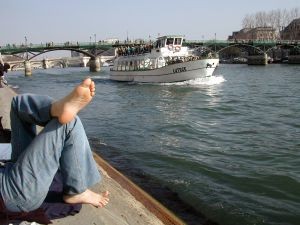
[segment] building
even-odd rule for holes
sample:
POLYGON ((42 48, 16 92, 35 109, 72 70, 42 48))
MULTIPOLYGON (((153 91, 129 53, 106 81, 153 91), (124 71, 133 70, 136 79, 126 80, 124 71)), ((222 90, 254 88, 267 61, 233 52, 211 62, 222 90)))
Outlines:
POLYGON ((244 40, 249 39, 247 33, 248 35, 248 32, 252 29, 248 28, 245 28, 239 31, 234 31, 231 36, 228 37, 228 40, 244 40))
POLYGON ((120 41, 119 40, 118 38, 109 38, 104 40, 103 39, 103 43, 112 44, 114 44, 120 41))
POLYGON ((281 39, 284 40, 300 40, 300 18, 296 19, 294 19, 290 24, 281 31, 281 39))
POLYGON ((257 27, 255 28, 245 28, 239 31, 233 32, 231 36, 228 37, 228 40, 238 41, 241 40, 276 40, 276 29, 275 29, 271 27, 257 27))
POLYGON ((250 38, 251 36, 253 40, 276 40, 277 38, 276 33, 276 29, 271 27, 258 27, 250 30, 249 32, 250 38))

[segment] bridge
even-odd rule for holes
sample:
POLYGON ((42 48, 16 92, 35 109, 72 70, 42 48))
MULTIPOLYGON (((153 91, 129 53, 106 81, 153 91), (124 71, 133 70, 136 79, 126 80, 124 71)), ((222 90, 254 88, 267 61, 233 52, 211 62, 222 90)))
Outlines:
POLYGON ((268 59, 269 59, 268 55, 271 55, 274 59, 274 55, 280 50, 281 54, 281 59, 283 54, 281 50, 288 51, 288 56, 289 54, 288 61, 289 63, 300 64, 300 42, 296 41, 284 40, 236 40, 232 41, 216 40, 201 41, 195 40, 188 40, 190 41, 185 41, 184 45, 194 48, 205 48, 212 52, 219 54, 223 53, 227 50, 231 48, 237 48, 244 52, 248 53, 247 60, 248 58, 248 65, 264 65, 268 64, 268 59))
MULTIPOLYGON (((111 44, 103 42, 78 42, 74 43, 70 42, 60 43, 52 43, 38 44, 12 45, 0 46, 0 53, 3 55, 13 55, 23 60, 25 68, 25 75, 31 75, 31 66, 30 62, 36 57, 45 53, 55 51, 64 50, 78 52, 89 58, 89 63, 90 71, 100 71, 100 61, 99 57, 105 52, 120 45, 139 44, 134 42, 130 43, 123 43, 111 44), (23 58, 18 54, 23 53, 23 58)), ((262 40, 264 41, 256 40, 231 41, 223 40, 185 40, 183 44, 184 46, 188 46, 192 48, 206 48, 211 51, 219 54, 228 49, 234 47, 241 49, 249 53, 248 61, 252 59, 253 64, 266 64, 267 54, 276 49, 288 49, 292 55, 295 55, 295 62, 300 63, 300 42, 283 40, 262 40)))
MULTIPOLYGON (((46 69, 56 67, 65 68, 70 66, 73 67, 85 67, 90 66, 89 61, 90 63, 90 57, 85 56, 83 57, 67 57, 46 59, 40 60, 41 59, 33 60, 35 59, 31 60, 30 61, 31 68, 35 69, 39 69, 41 68, 46 69)), ((23 70, 24 68, 24 60, 15 60, 11 61, 7 60, 6 62, 10 64, 11 68, 9 68, 13 71, 18 70, 23 70)), ((112 61, 115 57, 116 56, 99 56, 100 61, 101 65, 108 61, 112 61)))
POLYGON ((208 40, 204 41, 194 40, 185 40, 184 45, 195 48, 196 47, 204 46, 209 48, 213 51, 217 53, 219 53, 230 47, 249 48, 250 48, 259 53, 264 54, 262 53, 267 53, 273 49, 280 48, 289 49, 300 48, 300 41, 280 40, 238 40, 234 41, 222 40, 208 40))
MULTIPOLYGON (((87 43, 86 42, 82 43, 77 43, 79 42, 73 43, 69 42, 63 43, 49 43, 41 44, 17 45, 8 45, 0 47, 0 53, 3 55, 12 55, 19 58, 24 63, 25 71, 25 75, 31 75, 31 63, 35 57, 37 57, 41 55, 49 52, 65 50, 70 51, 81 53, 85 56, 83 59, 83 64, 85 65, 87 64, 86 60, 88 59, 89 63, 90 71, 95 72, 100 71, 100 58, 102 54, 111 49, 113 45, 101 42, 87 43), (22 57, 19 53, 23 53, 22 57)), ((43 60, 44 68, 47 68, 47 60, 43 60)), ((105 60, 111 59, 112 58, 104 55, 101 59, 109 57, 105 60)), ((60 63, 64 66, 65 62, 60 63)))
MULTIPOLYGON (((20 53, 29 53, 32 55, 26 59, 30 60, 42 54, 53 51, 64 50, 68 50, 78 52, 93 59, 101 54, 106 51, 117 46, 122 45, 133 44, 139 44, 132 42, 118 42, 118 44, 111 44, 103 42, 84 42, 78 43, 67 42, 65 43, 52 43, 40 44, 18 45, 12 45, 0 46, 0 53, 3 55, 16 55, 20 53)), ((183 45, 188 46, 194 48, 202 46, 208 48, 213 52, 219 53, 231 47, 248 48, 252 49, 258 53, 267 53, 273 49, 279 48, 290 49, 300 49, 300 41, 280 40, 241 40, 237 41, 219 40, 185 40, 183 45)))

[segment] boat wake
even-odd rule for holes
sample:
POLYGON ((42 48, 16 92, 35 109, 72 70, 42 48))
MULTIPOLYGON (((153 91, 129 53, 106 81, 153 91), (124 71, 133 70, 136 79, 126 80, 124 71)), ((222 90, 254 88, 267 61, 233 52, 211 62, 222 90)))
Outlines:
POLYGON ((201 78, 197 78, 197 79, 180 82, 170 83, 161 83, 157 85, 171 86, 173 85, 176 86, 206 86, 217 85, 222 83, 226 81, 224 77, 221 75, 217 76, 212 76, 201 78))
POLYGON ((17 85, 9 85, 7 86, 13 89, 19 89, 19 86, 17 85))

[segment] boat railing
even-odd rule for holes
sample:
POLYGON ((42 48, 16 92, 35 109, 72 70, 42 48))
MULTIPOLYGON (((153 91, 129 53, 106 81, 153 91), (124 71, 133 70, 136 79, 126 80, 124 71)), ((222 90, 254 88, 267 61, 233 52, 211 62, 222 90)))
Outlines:
POLYGON ((153 50, 153 45, 151 44, 136 44, 132 45, 122 45, 117 47, 117 52, 118 56, 134 56, 143 54, 152 52, 151 51, 152 48, 153 50))

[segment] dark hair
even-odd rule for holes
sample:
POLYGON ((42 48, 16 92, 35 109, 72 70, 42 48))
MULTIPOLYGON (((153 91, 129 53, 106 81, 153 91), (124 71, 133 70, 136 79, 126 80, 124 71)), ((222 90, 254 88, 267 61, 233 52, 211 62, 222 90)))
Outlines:
POLYGON ((4 63, 3 67, 3 71, 7 72, 10 67, 11 66, 7 63, 4 63))
POLYGON ((10 68, 10 64, 6 63, 4 63, 4 67, 5 69, 9 69, 10 68))

